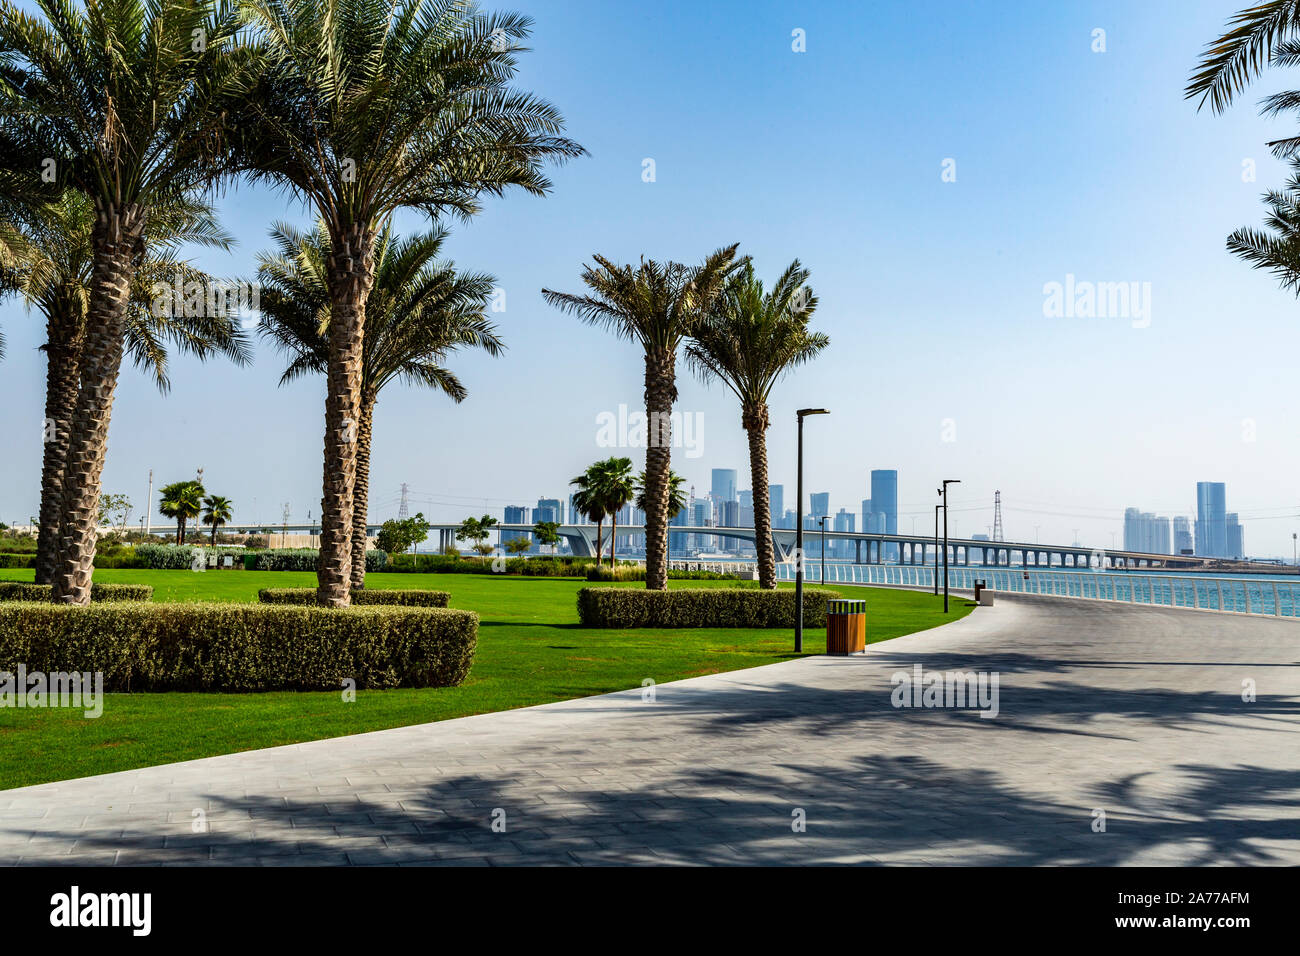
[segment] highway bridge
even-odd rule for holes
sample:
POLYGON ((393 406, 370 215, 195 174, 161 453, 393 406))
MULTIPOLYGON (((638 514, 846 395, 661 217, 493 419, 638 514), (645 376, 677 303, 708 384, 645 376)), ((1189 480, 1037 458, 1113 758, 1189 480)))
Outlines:
MULTIPOLYGON (((1216 559, 1199 556, 1159 554, 1068 545, 948 538, 949 565, 1056 567, 1137 567, 1189 569, 1206 568, 1216 563, 1216 559)), ((931 535, 831 531, 828 527, 824 535, 826 542, 854 542, 854 564, 933 564, 943 545, 931 535)), ((595 556, 597 527, 593 524, 561 524, 557 530, 575 555, 595 556)), ((672 535, 687 534, 754 543, 755 529, 673 525, 668 529, 672 535)), ((224 533, 278 533, 282 532, 320 535, 320 525, 291 524, 283 525, 228 525, 221 528, 224 533)), ((774 529, 771 536, 780 562, 794 560, 796 530, 774 529)), ((465 546, 454 538, 460 524, 430 524, 430 538, 436 533, 439 550, 449 546, 465 546)), ((493 531, 532 532, 533 524, 494 524, 493 531)), ((644 535, 644 525, 618 525, 618 535, 644 535)), ((805 529, 805 546, 823 539, 821 529, 805 529)), ((602 528, 604 549, 608 549, 610 526, 608 522, 602 528)), ((377 534, 381 525, 370 524, 367 533, 377 534)))

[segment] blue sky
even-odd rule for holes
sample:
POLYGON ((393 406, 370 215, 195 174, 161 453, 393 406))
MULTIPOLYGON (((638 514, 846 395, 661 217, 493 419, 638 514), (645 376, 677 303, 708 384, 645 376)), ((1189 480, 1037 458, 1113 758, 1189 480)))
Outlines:
MULTIPOLYGON (((402 481, 426 515, 441 521, 566 493, 568 479, 606 451, 596 445, 598 414, 641 403, 642 363, 635 347, 544 306, 542 286, 577 292, 580 266, 594 251, 622 261, 643 255, 691 261, 736 240, 769 278, 798 256, 811 270, 820 305, 814 321, 833 341, 825 356, 779 385, 772 402, 771 477, 794 495, 794 408, 825 405, 834 413, 807 426, 806 487, 831 492, 831 510, 860 508, 871 468, 898 468, 902 530, 928 527, 939 478, 963 479, 951 495, 956 533, 984 532, 1001 489, 1008 537, 1109 547, 1127 505, 1171 515, 1193 512, 1197 480, 1226 481, 1229 508, 1242 514, 1250 554, 1290 556, 1297 504, 1297 424, 1290 403, 1300 303, 1224 251, 1227 233, 1261 219, 1260 193, 1285 177, 1263 145, 1295 124, 1258 118, 1254 102, 1292 77, 1269 75, 1222 117, 1199 112, 1181 96, 1191 66, 1242 0, 969 4, 964 2, 517 2, 505 5, 537 20, 519 83, 556 103, 590 156, 555 170, 551 197, 509 196, 455 231, 448 250, 460 266, 494 272, 506 294, 504 358, 459 355, 452 364, 472 392, 464 404, 394 384, 379 401, 373 459, 371 520, 392 516, 402 481), (1045 318, 1044 284, 1077 281, 1150 283, 1150 325, 1123 318, 1045 318), (806 53, 791 51, 793 29, 806 32, 806 53), (656 182, 642 182, 643 159, 655 160, 656 182), (1096 28, 1105 29, 1106 53, 1092 52, 1096 28), (1244 159, 1256 161, 1256 182, 1243 182, 1244 159), (944 160, 955 160, 956 182, 942 181, 944 160)), ((151 466, 159 483, 203 468, 209 488, 236 501, 236 521, 273 522, 287 500, 296 520, 319 513, 324 381, 277 387, 281 359, 262 346, 251 369, 175 360, 173 392, 162 398, 139 372, 124 373, 113 417, 104 490, 129 493, 141 513, 151 466)), ((0 519, 24 520, 37 510, 43 377, 40 322, 11 301, 0 307, 9 355, 0 366, 0 397, 11 421, 0 477, 0 519)), ((702 455, 673 461, 703 495, 713 466, 748 470, 745 438, 729 391, 700 384, 682 367, 680 410, 703 417, 702 455)), ((225 224, 241 241, 234 253, 195 255, 212 272, 249 275, 274 219, 306 224, 310 215, 285 196, 243 186, 219 200, 225 224)), ((401 215, 403 231, 422 227, 419 215, 401 215)))

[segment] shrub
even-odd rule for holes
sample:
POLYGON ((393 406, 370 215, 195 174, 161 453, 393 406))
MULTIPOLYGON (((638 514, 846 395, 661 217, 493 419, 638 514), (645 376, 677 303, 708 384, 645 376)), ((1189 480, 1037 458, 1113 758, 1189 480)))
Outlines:
MULTIPOLYGON (((148 585, 103 583, 93 582, 91 589, 91 602, 151 601, 154 589, 148 585)), ((9 582, 0 582, 0 601, 50 601, 52 597, 52 586, 48 584, 38 584, 27 582, 9 582)))
POLYGON ((469 611, 416 607, 364 607, 337 609, 249 604, 116 603, 81 607, 27 602, 0 605, 0 671, 15 671, 20 663, 30 672, 101 672, 108 691, 202 691, 339 690, 345 680, 354 680, 358 688, 455 686, 463 681, 470 668, 476 646, 478 617, 469 611))
POLYGON ((0 568, 8 569, 11 568, 34 568, 36 555, 33 553, 0 553, 0 568))
MULTIPOLYGON (((450 596, 449 592, 418 589, 364 589, 351 591, 352 604, 370 606, 378 605, 432 607, 447 607, 450 596)), ((311 605, 316 603, 317 591, 314 587, 300 588, 282 588, 262 589, 258 591, 259 602, 269 604, 311 605)))
POLYGON ((585 569, 594 559, 537 558, 531 559, 517 557, 504 559, 504 571, 494 571, 494 562, 475 559, 465 559, 440 553, 436 554, 395 554, 383 571, 406 573, 451 573, 484 574, 500 573, 550 577, 583 577, 585 569))
POLYGON ((220 565, 226 556, 231 556, 236 564, 243 559, 244 549, 197 547, 193 545, 155 544, 144 544, 136 546, 135 555, 144 561, 144 567, 154 570, 192 570, 196 552, 201 553, 205 561, 211 556, 215 554, 220 565))
MULTIPOLYGON (((586 569, 586 580, 598 582, 619 581, 644 581, 646 577, 646 568, 642 565, 622 565, 614 567, 590 565, 586 569)), ((734 575, 702 570, 689 570, 669 569, 668 574, 669 579, 702 580, 740 580, 734 575)))
MULTIPOLYGON (((741 627, 754 628, 793 627, 795 622, 795 594, 793 589, 764 590, 753 588, 676 589, 653 591, 640 588, 587 587, 579 590, 577 602, 581 624, 590 627, 626 628, 653 627, 664 628, 741 627)), ((817 588, 804 588, 804 626, 809 627, 826 626, 826 600, 840 597, 839 592, 817 588)))
MULTIPOLYGON (((319 555, 319 549, 276 549, 259 552, 253 556, 251 567, 246 557, 245 564, 246 569, 266 571, 303 571, 316 572, 319 555)), ((366 568, 367 572, 384 570, 388 557, 381 551, 366 551, 366 568)))

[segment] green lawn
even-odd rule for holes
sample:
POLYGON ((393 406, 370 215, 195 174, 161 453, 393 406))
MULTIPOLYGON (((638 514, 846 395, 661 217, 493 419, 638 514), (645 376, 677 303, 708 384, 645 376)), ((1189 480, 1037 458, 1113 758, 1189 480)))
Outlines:
MULTIPOLYGON (((239 694, 182 693, 108 695, 101 718, 85 719, 80 711, 0 709, 0 789, 502 710, 637 687, 648 677, 659 683, 793 659, 790 630, 600 630, 579 627, 575 597, 584 580, 448 574, 370 574, 368 587, 421 587, 450 591, 452 607, 472 609, 482 617, 473 669, 462 687, 358 692, 356 702, 344 703, 339 692, 239 694)), ((300 572, 100 570, 96 581, 152 584, 157 601, 254 601, 260 587, 314 586, 315 574, 300 572)), ((846 595, 868 599, 868 642, 876 642, 945 623, 941 600, 925 593, 835 585, 846 595)), ((805 652, 824 651, 824 631, 805 631, 805 652)), ((32 570, 0 570, 0 580, 32 580, 32 570)), ((948 619, 956 620, 971 611, 969 602, 957 600, 948 619)), ((672 586, 726 586, 726 582, 673 581, 672 586)))

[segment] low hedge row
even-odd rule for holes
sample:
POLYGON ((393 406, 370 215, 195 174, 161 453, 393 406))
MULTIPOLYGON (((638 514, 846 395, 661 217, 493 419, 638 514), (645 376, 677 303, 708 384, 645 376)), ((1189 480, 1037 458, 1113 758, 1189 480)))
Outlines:
MULTIPOLYGON (((352 591, 351 598, 352 604, 358 606, 370 606, 447 607, 450 596, 449 592, 418 589, 363 589, 352 591)), ((258 593, 259 602, 266 604, 297 605, 315 605, 317 597, 317 588, 279 588, 261 589, 258 593)))
MULTIPOLYGON (((92 582, 91 589, 91 602, 122 602, 127 601, 146 602, 152 599, 153 589, 150 585, 106 583, 92 582)), ((52 597, 52 586, 48 584, 2 581, 0 585, 0 601, 50 601, 52 597)))
MULTIPOLYGON (((614 567, 593 565, 586 568, 586 580, 597 582, 624 581, 646 581, 647 572, 644 565, 622 565, 614 567)), ((667 575, 669 579, 680 580, 739 580, 735 575, 701 570, 691 570, 669 569, 667 575)))
POLYGON ((583 577, 588 564, 595 559, 554 558, 550 557, 535 558, 511 557, 501 561, 490 558, 484 561, 443 554, 395 554, 390 557, 383 571, 402 573, 426 573, 507 574, 548 577, 583 577))
POLYGON ((209 691, 224 692, 340 690, 350 678, 357 688, 436 687, 460 685, 469 671, 476 646, 478 618, 473 612, 424 607, 362 607, 335 609, 248 604, 105 604, 82 607, 28 602, 0 605, 0 671, 15 672, 20 663, 29 672, 100 672, 107 691, 209 691))
MULTIPOLYGON (((765 590, 750 588, 675 589, 656 591, 639 588, 587 587, 579 590, 577 600, 581 624, 590 627, 621 628, 655 627, 660 628, 740 627, 753 628, 793 627, 795 623, 795 592, 791 589, 765 590)), ((826 601, 841 597, 840 592, 819 588, 804 588, 804 621, 805 627, 824 627, 826 623, 826 601)))
POLYGON ((0 569, 31 568, 35 566, 36 555, 33 553, 0 553, 0 569))

